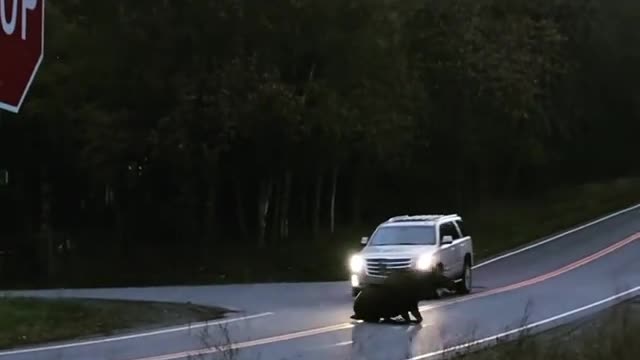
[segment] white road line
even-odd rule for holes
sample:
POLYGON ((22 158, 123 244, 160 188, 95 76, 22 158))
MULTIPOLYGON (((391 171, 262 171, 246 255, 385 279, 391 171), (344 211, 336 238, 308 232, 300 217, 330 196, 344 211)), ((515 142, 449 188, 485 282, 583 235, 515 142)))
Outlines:
POLYGON ((600 218, 585 224, 562 233, 556 235, 550 238, 543 240, 513 251, 508 252, 504 254, 490 259, 473 266, 473 270, 489 264, 517 254, 537 247, 559 239, 568 235, 609 219, 630 211, 640 208, 640 204, 635 205, 600 218))
POLYGON ((132 339, 169 333, 182 331, 218 325, 225 324, 267 316, 275 314, 270 312, 266 312, 257 314, 215 321, 194 323, 192 324, 178 327, 168 328, 152 331, 132 334, 128 335, 112 337, 81 342, 77 342, 64 344, 47 346, 0 352, 0 357, 34 352, 55 350, 73 347, 85 346, 132 339))
POLYGON ((343 346, 347 346, 353 344, 353 341, 343 341, 345 342, 340 342, 333 345, 332 346, 336 347, 343 346))
POLYGON ((554 321, 562 319, 593 308, 613 301, 624 297, 640 290, 640 285, 634 288, 601 300, 579 308, 554 316, 528 325, 515 329, 492 336, 460 345, 421 355, 406 359, 409 360, 417 360, 440 356, 459 350, 469 349, 471 347, 491 342, 516 334, 520 333, 526 330, 541 326, 554 321))
POLYGON ((335 348, 347 346, 354 345, 354 341, 350 340, 351 341, 345 341, 332 344, 328 345, 324 345, 312 347, 307 349, 309 351, 325 351, 329 349, 333 349, 335 348))

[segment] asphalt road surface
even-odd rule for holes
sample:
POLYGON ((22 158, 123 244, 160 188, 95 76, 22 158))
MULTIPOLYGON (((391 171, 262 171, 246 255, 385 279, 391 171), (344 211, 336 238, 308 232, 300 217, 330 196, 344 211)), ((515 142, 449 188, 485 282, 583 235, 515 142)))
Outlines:
POLYGON ((227 319, 210 324, 195 324, 143 333, 131 333, 115 337, 90 339, 79 342, 49 344, 44 346, 0 352, 0 360, 126 360, 223 359, 260 360, 303 359, 397 359, 410 360, 425 359, 450 354, 473 342, 479 346, 490 346, 497 336, 516 335, 521 331, 537 332, 587 316, 640 294, 640 205, 605 217, 477 265, 474 271, 474 288, 471 294, 421 303, 424 322, 418 325, 367 324, 351 320, 352 299, 348 282, 110 289, 33 291, 12 293, 16 295, 26 295, 190 302, 207 305, 217 305, 240 310, 227 319))

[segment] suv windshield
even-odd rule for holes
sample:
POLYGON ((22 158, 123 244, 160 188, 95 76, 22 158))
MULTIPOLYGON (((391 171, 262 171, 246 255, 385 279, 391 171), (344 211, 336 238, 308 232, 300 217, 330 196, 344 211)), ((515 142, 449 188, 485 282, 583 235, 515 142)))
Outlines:
POLYGON ((420 226, 389 226, 379 228, 372 236, 369 243, 374 246, 395 245, 435 245, 436 243, 434 226, 418 225, 420 226))

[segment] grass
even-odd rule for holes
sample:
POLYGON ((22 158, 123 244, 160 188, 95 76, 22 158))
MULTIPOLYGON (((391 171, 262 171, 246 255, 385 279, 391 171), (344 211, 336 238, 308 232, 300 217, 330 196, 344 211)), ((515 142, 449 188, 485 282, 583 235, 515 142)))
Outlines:
POLYGON ((227 311, 222 309, 188 304, 174 304, 151 302, 97 300, 89 299, 78 300, 72 299, 44 299, 13 297, 0 298, 0 348, 9 348, 33 344, 93 336, 105 336, 132 329, 153 328, 218 319, 227 311))
POLYGON ((466 231, 473 235, 477 261, 520 246, 543 237, 575 226, 614 211, 640 203, 640 179, 632 179, 620 179, 610 182, 589 184, 577 187, 562 189, 539 196, 533 199, 482 205, 463 215, 467 227, 466 231))
POLYGON ((607 360, 611 359, 622 360, 627 360, 637 359, 640 352, 640 342, 636 341, 640 330, 640 298, 636 298, 577 322, 562 326, 531 336, 523 336, 515 340, 486 349, 455 356, 455 360, 504 360, 508 359, 527 360, 607 360))

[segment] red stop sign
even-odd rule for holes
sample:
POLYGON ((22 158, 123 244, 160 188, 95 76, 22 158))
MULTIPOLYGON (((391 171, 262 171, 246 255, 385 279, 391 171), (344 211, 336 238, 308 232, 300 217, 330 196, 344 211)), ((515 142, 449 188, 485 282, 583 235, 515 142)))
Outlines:
POLYGON ((43 59, 44 37, 45 0, 0 0, 0 108, 16 113, 19 111, 31 84, 43 59))

